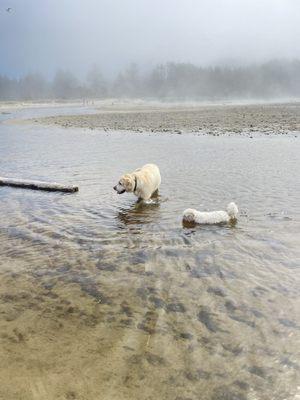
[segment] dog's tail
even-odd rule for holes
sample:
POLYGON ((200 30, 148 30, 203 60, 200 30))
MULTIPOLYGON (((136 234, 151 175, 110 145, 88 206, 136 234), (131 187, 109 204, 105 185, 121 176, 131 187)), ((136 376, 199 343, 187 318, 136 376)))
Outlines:
POLYGON ((232 202, 228 204, 227 208, 227 212, 230 218, 232 219, 236 219, 238 214, 238 210, 237 205, 233 202, 232 202))

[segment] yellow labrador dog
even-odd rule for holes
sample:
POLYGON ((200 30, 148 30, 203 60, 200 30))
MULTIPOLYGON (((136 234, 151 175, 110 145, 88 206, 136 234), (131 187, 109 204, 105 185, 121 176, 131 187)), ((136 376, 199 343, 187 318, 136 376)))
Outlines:
POLYGON ((153 194, 157 191, 159 187, 161 182, 161 178, 159 168, 154 164, 147 164, 142 167, 138 169, 131 173, 126 174, 121 177, 117 185, 113 189, 117 191, 118 194, 121 194, 125 192, 131 192, 135 194, 139 199, 145 200, 149 200, 153 194))

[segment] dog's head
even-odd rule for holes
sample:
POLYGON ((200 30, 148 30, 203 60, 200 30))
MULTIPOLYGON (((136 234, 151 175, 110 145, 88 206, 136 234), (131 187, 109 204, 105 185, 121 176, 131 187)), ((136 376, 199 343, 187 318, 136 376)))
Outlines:
POLYGON ((118 194, 121 194, 125 192, 133 192, 135 185, 135 178, 130 174, 126 174, 121 177, 117 185, 112 188, 116 191, 117 191, 118 194))
POLYGON ((183 220, 187 222, 194 222, 195 220, 195 210, 193 209, 186 209, 183 213, 183 220))

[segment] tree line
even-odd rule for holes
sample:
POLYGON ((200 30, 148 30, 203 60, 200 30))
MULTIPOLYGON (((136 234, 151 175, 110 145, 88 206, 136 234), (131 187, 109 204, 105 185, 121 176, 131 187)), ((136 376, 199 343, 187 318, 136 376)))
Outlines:
POLYGON ((300 98, 300 60, 288 61, 273 60, 259 65, 237 66, 219 66, 201 67, 188 63, 169 63, 158 65, 146 72, 141 72, 136 64, 132 64, 118 74, 115 79, 108 79, 101 73, 101 69, 96 66, 92 67, 84 80, 78 80, 72 72, 65 70, 58 70, 52 80, 47 80, 42 74, 36 73, 27 74, 19 79, 13 79, 0 74, 0 100, 31 100, 54 99, 78 99, 131 98, 176 99, 210 100, 233 99, 256 99, 281 98, 285 97, 294 98, 300 98))

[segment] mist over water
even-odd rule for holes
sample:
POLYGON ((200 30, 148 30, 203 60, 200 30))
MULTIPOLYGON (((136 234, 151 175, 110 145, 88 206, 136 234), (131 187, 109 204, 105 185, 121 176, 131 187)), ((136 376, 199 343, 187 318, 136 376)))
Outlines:
POLYGON ((40 74, 29 74, 19 79, 10 79, 5 76, 0 76, 0 100, 24 100, 59 99, 80 99, 92 98, 96 99, 113 98, 136 98, 170 100, 190 100, 261 99, 295 99, 300 98, 300 60, 286 61, 274 60, 264 64, 241 67, 198 67, 192 64, 184 63, 170 63, 157 65, 147 72, 142 72, 137 64, 133 63, 117 75, 115 79, 110 80, 102 74, 100 68, 95 65, 89 71, 84 81, 79 80, 68 70, 58 70, 52 81, 48 81, 40 74))
POLYGON ((299 96, 299 62, 293 62, 300 54, 299 2, 292 0, 263 1, 237 0, 215 1, 197 0, 177 1, 119 0, 95 0, 33 1, 7 0, 1 3, 0 14, 0 95, 2 99, 25 99, 51 97, 65 98, 91 96, 101 97, 106 96, 205 97, 266 97, 299 96), (9 81, 3 77, 14 78, 22 81, 9 81), (215 71, 208 67, 221 67, 215 71))

